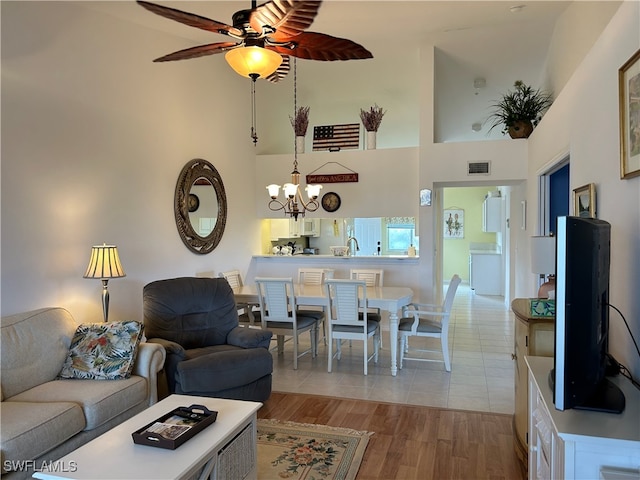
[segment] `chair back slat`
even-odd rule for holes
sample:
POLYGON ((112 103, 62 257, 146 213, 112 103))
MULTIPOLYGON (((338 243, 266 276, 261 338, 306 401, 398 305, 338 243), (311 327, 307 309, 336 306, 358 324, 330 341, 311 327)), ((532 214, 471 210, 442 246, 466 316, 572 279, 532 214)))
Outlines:
POLYGON ((230 270, 232 271, 220 272, 219 277, 226 278, 229 284, 232 288, 241 287, 243 284, 242 278, 240 272, 237 270, 230 270))
POLYGON ((384 269, 350 269, 350 278, 356 280, 364 280, 367 286, 371 287, 376 286, 383 286, 384 269))
POLYGON ((333 271, 332 269, 318 268, 298 268, 298 283, 306 285, 322 285, 325 279, 332 278, 333 271))
POLYGON ((293 291, 293 283, 292 278, 278 278, 256 277, 256 282, 258 295, 263 323, 268 321, 287 322, 293 322, 295 313, 295 299, 293 291))
POLYGON ((330 320, 333 324, 344 325, 351 325, 364 326, 364 320, 366 320, 366 282, 363 280, 351 280, 329 279, 325 281, 325 290, 329 303, 329 311, 330 320), (363 320, 360 315, 362 309, 364 307, 363 320))

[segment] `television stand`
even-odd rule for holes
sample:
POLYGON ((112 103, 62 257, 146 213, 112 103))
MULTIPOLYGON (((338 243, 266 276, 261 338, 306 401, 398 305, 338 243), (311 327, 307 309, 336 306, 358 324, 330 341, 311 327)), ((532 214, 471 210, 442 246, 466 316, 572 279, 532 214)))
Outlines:
POLYGON ((526 357, 529 377, 529 478, 595 479, 622 478, 638 478, 640 474, 640 428, 640 390, 634 387, 628 379, 622 376, 613 377, 608 380, 619 388, 626 398, 626 405, 622 413, 615 415, 594 411, 571 409, 563 411, 556 410, 552 398, 552 390, 548 384, 549 373, 553 366, 553 357, 526 357), (611 476, 613 471, 617 476, 611 476))

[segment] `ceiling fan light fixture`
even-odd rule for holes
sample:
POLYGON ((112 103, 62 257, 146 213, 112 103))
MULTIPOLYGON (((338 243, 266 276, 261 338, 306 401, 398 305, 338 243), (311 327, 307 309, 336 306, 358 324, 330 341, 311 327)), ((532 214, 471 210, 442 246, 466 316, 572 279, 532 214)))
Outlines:
POLYGON ((257 46, 243 46, 228 51, 225 55, 225 59, 234 71, 243 77, 254 78, 260 77, 265 78, 274 73, 278 68, 282 62, 282 56, 274 51, 257 46))

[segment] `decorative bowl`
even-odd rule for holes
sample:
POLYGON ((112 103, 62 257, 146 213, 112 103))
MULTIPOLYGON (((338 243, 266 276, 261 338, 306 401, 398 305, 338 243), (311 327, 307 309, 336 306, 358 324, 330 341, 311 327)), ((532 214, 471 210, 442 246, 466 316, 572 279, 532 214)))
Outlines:
POLYGON ((329 248, 332 255, 337 256, 347 256, 349 253, 349 247, 345 246, 330 246, 329 248))

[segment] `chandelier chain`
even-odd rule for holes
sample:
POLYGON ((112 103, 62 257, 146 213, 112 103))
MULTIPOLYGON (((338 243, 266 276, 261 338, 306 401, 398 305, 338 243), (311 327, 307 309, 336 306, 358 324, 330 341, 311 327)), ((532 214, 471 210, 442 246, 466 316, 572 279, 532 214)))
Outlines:
MULTIPOLYGON (((299 215, 304 217, 306 212, 313 212, 317 210, 319 206, 318 198, 322 185, 307 185, 307 190, 309 198, 308 202, 305 202, 299 189, 300 175, 298 171, 298 152, 296 138, 294 134, 294 160, 293 165, 294 169, 291 173, 291 183, 285 184, 285 195, 284 202, 279 200, 278 197, 280 186, 274 184, 267 186, 271 198, 268 205, 269 209, 273 211, 283 210, 285 214, 297 220, 299 215)), ((293 70, 294 116, 291 118, 295 118, 297 111, 297 64, 295 56, 293 62, 293 70)))

